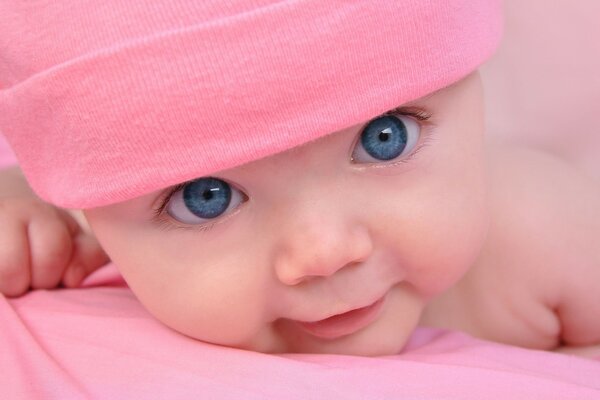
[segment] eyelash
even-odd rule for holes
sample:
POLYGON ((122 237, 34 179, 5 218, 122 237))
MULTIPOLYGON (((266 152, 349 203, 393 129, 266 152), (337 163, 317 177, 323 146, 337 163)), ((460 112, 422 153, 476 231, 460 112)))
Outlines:
POLYGON ((432 115, 421 108, 417 107, 411 107, 401 106, 394 109, 388 111, 381 115, 395 115, 410 116, 420 121, 428 121, 432 115))
POLYGON ((186 230, 190 230, 206 232, 211 230, 217 222, 215 222, 204 224, 185 226, 180 226, 168 220, 163 215, 162 209, 164 209, 174 191, 165 198, 164 202, 165 203, 158 208, 153 210, 154 212, 154 217, 153 219, 158 229, 162 230, 166 232, 179 229, 186 230))
MULTIPOLYGON (((176 229, 192 230, 206 232, 211 230, 218 222, 188 226, 180 226, 168 220, 164 215, 164 210, 174 193, 184 188, 190 182, 183 182, 172 187, 161 199, 158 207, 153 208, 153 220, 157 227, 164 231, 170 231, 176 229)), ((420 108, 416 107, 404 107, 400 106, 384 113, 376 118, 387 115, 402 116, 410 116, 420 121, 422 126, 434 124, 430 122, 431 114, 420 108)), ((418 152, 427 145, 429 136, 426 136, 420 144, 412 151, 410 155, 405 158, 394 163, 385 164, 385 166, 394 165, 400 163, 406 163, 413 159, 418 152)))

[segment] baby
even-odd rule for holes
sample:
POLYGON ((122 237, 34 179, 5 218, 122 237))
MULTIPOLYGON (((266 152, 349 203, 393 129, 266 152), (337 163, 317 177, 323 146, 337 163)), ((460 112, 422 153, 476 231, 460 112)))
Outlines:
MULTIPOLYGON (((560 160, 533 150, 505 147, 484 141, 482 87, 476 67, 490 55, 499 37, 498 3, 487 1, 440 1, 436 5, 418 1, 290 2, 233 2, 226 10, 216 2, 197 7, 182 0, 179 11, 172 1, 158 2, 154 11, 134 10, 144 22, 129 27, 135 12, 116 2, 104 11, 114 22, 110 32, 144 38, 113 43, 114 37, 88 32, 91 16, 71 5, 68 15, 86 16, 81 38, 103 49, 40 66, 14 74, 0 97, 0 128, 12 144, 28 181, 43 200, 21 188, 15 171, 7 172, 2 202, 3 246, 0 255, 0 288, 5 295, 21 295, 30 288, 73 287, 107 260, 102 247, 146 308, 167 326, 201 341, 257 351, 385 355, 400 352, 417 325, 459 329, 478 337, 536 349, 583 347, 593 350, 600 342, 600 188, 560 160), (81 209, 101 248, 65 210, 56 207, 81 209), (147 15, 167 15, 156 22, 147 15), (222 58, 208 57, 214 49, 222 58), (239 52, 250 47, 257 53, 239 52)), ((1 5, 0 15, 19 15, 25 7, 1 5)))

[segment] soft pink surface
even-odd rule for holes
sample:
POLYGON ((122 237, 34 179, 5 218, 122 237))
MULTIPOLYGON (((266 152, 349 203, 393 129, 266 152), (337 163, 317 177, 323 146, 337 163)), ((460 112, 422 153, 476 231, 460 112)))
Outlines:
POLYGON ((97 398, 102 399, 187 399, 197 397, 215 399, 384 399, 399 398, 422 399, 600 399, 600 363, 571 356, 520 349, 476 340, 458 333, 427 330, 417 330, 407 352, 401 355, 376 358, 327 355, 268 355, 209 345, 185 337, 163 326, 144 310, 110 266, 88 280, 85 289, 45 291, 36 291, 13 301, 0 298, 1 387, 2 398, 53 399, 97 398))

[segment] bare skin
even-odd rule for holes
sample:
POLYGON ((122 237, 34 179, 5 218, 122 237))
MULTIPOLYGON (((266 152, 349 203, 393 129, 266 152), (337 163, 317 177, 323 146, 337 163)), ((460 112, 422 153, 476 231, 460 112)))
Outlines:
POLYGON ((33 289, 50 289, 61 285, 67 287, 77 287, 86 276, 109 261, 108 257, 98 243, 80 211, 59 209, 39 199, 31 190, 17 166, 0 171, 0 217, 3 222, 0 228, 0 293, 9 296, 19 296, 33 289))
MULTIPOLYGON (((560 160, 540 152, 491 144, 482 146, 481 89, 476 73, 455 85, 410 104, 433 113, 431 121, 421 127, 421 139, 430 136, 429 144, 410 160, 396 163, 352 164, 347 161, 361 127, 353 127, 295 150, 221 173, 218 177, 242 186, 250 199, 217 222, 211 231, 159 228, 148 219, 159 195, 155 193, 115 205, 84 211, 93 231, 143 304, 161 321, 184 334, 213 343, 267 352, 289 351, 370 355, 391 354, 400 350, 417 324, 461 330, 477 337, 534 349, 554 350, 588 356, 597 356, 600 339, 600 218, 600 189, 597 184, 560 160), (311 337, 288 321, 315 321, 365 305, 384 294, 388 297, 380 318, 360 331, 332 340, 311 337), (373 203, 371 192, 380 195, 373 203)), ((19 243, 8 257, 0 253, 0 290, 9 297, 23 294, 30 288, 49 288, 57 285, 76 286, 81 278, 108 260, 97 244, 80 253, 76 238, 82 230, 64 210, 57 210, 26 193, 14 197, 8 184, 4 220, 17 217, 15 224, 5 224, 2 239, 19 243), (65 251, 53 262, 14 262, 15 255, 28 254, 28 248, 44 248, 43 254, 52 254, 57 246, 65 251), (45 235, 31 246, 20 231, 41 225, 74 233, 70 235, 45 235), (85 267, 77 280, 69 276, 76 253, 85 267)))
POLYGON ((600 261, 600 216, 597 211, 600 200, 600 186, 558 158, 535 150, 508 148, 490 145, 491 199, 493 218, 485 245, 477 262, 456 285, 429 304, 421 319, 422 325, 462 330, 476 337, 529 348, 555 351, 590 357, 600 357, 600 261))

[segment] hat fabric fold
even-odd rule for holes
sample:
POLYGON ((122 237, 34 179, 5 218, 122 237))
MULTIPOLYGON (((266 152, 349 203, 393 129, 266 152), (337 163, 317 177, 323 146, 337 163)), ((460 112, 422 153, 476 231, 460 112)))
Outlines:
POLYGON ((188 180, 246 163, 290 148, 353 125, 457 81, 474 70, 492 54, 500 39, 502 28, 500 0, 404 1, 299 0, 281 1, 204 1, 168 0, 142 3, 108 0, 103 2, 55 0, 51 2, 26 0, 0 2, 0 131, 7 137, 32 188, 42 199, 65 208, 90 208, 127 200, 188 180))

